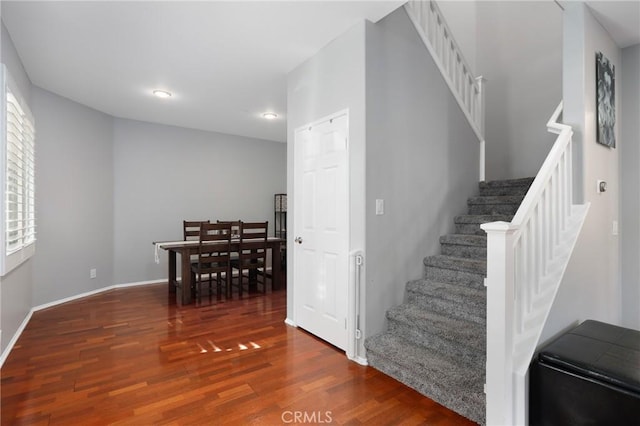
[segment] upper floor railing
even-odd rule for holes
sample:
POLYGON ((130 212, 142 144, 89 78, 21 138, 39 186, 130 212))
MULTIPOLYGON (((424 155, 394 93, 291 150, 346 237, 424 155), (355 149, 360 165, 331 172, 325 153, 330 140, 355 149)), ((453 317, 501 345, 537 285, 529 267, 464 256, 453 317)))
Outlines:
POLYGON ((480 149, 480 181, 484 180, 484 92, 484 81, 482 77, 474 77, 469 66, 444 19, 443 15, 435 1, 409 1, 404 6, 408 15, 437 65, 481 144, 480 149))

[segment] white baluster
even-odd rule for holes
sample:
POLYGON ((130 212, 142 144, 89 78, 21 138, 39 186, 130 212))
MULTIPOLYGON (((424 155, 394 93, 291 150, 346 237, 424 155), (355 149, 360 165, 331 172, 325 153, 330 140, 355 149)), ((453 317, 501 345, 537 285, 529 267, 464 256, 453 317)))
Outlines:
POLYGON ((450 77, 451 81, 454 81, 456 64, 457 51, 456 51, 454 42, 452 41, 450 45, 450 55, 449 61, 450 73, 450 77))
POLYGON ((457 53, 456 55, 456 73, 454 82, 455 92, 456 94, 460 94, 462 67, 463 67, 461 59, 457 53))
POLYGON ((566 203, 566 160, 565 162, 566 155, 566 151, 564 151, 558 164, 559 174, 559 194, 560 194, 558 206, 559 212, 559 222, 560 233, 564 232, 566 224, 565 215, 565 211, 564 207, 566 203))
POLYGON ((533 275, 531 272, 534 268, 534 258, 535 248, 534 231, 533 224, 530 217, 527 223, 526 231, 529 244, 527 251, 528 255, 526 260, 528 265, 527 269, 529 273, 527 277, 526 285, 527 287, 527 302, 526 306, 528 314, 532 309, 532 303, 534 299, 534 295, 535 283, 533 280, 533 275))
POLYGON ((450 68, 449 64, 450 56, 450 37, 446 29, 443 29, 443 59, 442 57, 444 68, 445 66, 445 72, 448 77, 450 74, 450 68))
POLYGON ((558 203, 559 199, 558 194, 559 185, 558 180, 558 170, 557 164, 551 176, 552 194, 552 243, 553 241, 551 257, 555 253, 560 241, 559 234, 558 223, 559 225, 558 203))
POLYGON ((540 246, 539 235, 539 226, 537 213, 538 209, 536 208, 531 216, 529 220, 531 224, 532 244, 531 256, 532 258, 532 270, 531 279, 535 286, 536 294, 540 292, 540 259, 539 250, 540 246))
POLYGON ((476 82, 478 86, 479 98, 479 112, 478 116, 479 116, 477 124, 481 134, 484 135, 485 129, 485 92, 486 80, 482 76, 476 77, 476 82))
POLYGON ((468 83, 468 98, 467 103, 469 111, 472 107, 472 101, 475 89, 474 79, 472 77, 469 73, 467 85, 468 83))
POLYGON ((429 27, 429 11, 428 4, 424 2, 421 1, 417 3, 419 8, 419 13, 418 15, 420 24, 426 35, 427 33, 428 35, 429 27))
POLYGON ((549 226, 550 238, 549 257, 552 261, 554 249, 557 242, 556 238, 555 229, 556 215, 555 217, 556 190, 557 186, 555 180, 555 168, 551 173, 549 180, 549 213, 550 211, 549 226))
POLYGON ((435 14, 435 29, 436 33, 435 46, 434 44, 436 54, 438 61, 442 61, 441 49, 442 29, 441 25, 440 16, 437 14, 435 14))
POLYGON ((447 35, 446 34, 446 30, 443 24, 442 17, 443 16, 439 15, 440 44, 439 45, 439 59, 444 66, 445 62, 446 40, 447 35))
MULTIPOLYGON (((575 194, 573 192, 573 144, 572 137, 570 137, 568 142, 567 149, 569 161, 569 167, 567 173, 569 182, 568 187, 569 187, 571 204, 575 203, 574 202, 574 198, 575 194)), ((571 211, 571 206, 568 206, 568 216, 570 216, 572 212, 571 211)))
POLYGON ((514 311, 516 328, 515 333, 522 333, 524 326, 524 315, 526 281, 528 272, 527 268, 528 242, 527 234, 524 230, 527 228, 523 228, 522 232, 515 247, 515 252, 514 257, 516 274, 514 283, 516 304, 519 308, 514 311))

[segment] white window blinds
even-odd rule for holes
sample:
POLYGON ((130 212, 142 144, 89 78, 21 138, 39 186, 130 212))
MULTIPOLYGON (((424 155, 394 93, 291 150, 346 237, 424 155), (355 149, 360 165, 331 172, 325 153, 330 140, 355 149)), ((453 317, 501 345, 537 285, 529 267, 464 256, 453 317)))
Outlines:
POLYGON ((4 194, 2 198, 4 205, 1 211, 4 228, 2 235, 2 256, 0 256, 0 274, 4 275, 17 266, 32 255, 35 249, 35 163, 34 159, 35 137, 35 130, 33 117, 24 100, 20 95, 3 65, 2 70, 3 77, 2 110, 3 137, 2 144, 2 175, 4 194))

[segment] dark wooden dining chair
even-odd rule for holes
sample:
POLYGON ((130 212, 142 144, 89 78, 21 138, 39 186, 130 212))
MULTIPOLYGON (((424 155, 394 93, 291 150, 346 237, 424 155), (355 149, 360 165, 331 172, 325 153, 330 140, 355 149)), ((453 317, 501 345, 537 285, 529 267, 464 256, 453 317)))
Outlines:
POLYGON ((239 296, 242 296, 246 277, 247 293, 252 283, 259 284, 258 276, 262 277, 262 292, 266 294, 267 288, 267 281, 266 283, 267 248, 268 222, 241 222, 239 232, 238 259, 231 263, 234 269, 238 269, 238 278, 236 286, 238 287, 239 296), (243 274, 246 270, 247 275, 243 274))
POLYGON ((197 262, 191 268, 195 291, 197 300, 201 302, 202 292, 202 284, 206 276, 209 286, 209 295, 212 295, 212 281, 215 276, 217 287, 217 294, 221 296, 223 280, 225 284, 224 288, 226 297, 230 297, 232 276, 231 261, 231 230, 229 224, 213 223, 202 223, 200 227, 199 242, 197 262))
MULTIPOLYGON (((183 237, 184 241, 190 241, 199 240, 200 236, 200 228, 202 224, 207 224, 211 222, 209 220, 197 221, 193 221, 183 220, 183 237)), ((190 260, 192 267, 197 261, 197 255, 190 256, 190 260)), ((196 283, 195 282, 192 278, 192 283, 196 283)), ((193 279, 193 272, 192 277, 193 279)))
POLYGON ((209 220, 201 221, 191 221, 183 220, 183 233, 184 241, 193 240, 198 240, 200 235, 200 228, 202 224, 211 222, 209 220))
MULTIPOLYGON (((217 223, 223 223, 230 224, 231 226, 231 236, 232 240, 237 240, 239 237, 240 229, 240 225, 241 221, 239 220, 225 221, 217 220, 217 223)), ((238 262, 238 255, 236 250, 231 253, 231 257, 232 265, 238 262)))
POLYGON ((224 221, 218 220, 217 223, 227 223, 231 225, 231 230, 232 238, 237 238, 239 235, 240 224, 241 220, 228 221, 224 221))

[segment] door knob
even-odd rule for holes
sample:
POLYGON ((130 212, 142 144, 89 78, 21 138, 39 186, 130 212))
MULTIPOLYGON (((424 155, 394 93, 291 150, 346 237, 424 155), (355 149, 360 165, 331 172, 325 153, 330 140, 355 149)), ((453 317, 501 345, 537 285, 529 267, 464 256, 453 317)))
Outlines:
POLYGON ((302 244, 303 241, 301 237, 296 237, 294 241, 299 244, 302 244))

